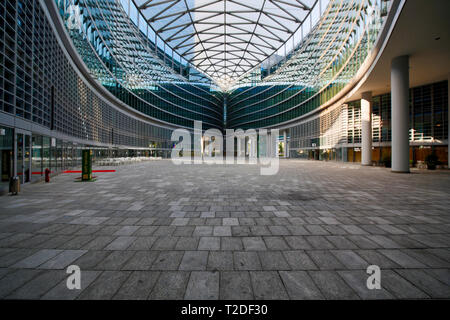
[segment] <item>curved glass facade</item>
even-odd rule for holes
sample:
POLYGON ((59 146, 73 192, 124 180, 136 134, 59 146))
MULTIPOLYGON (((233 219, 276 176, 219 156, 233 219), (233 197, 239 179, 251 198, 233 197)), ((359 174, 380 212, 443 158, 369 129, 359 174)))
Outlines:
POLYGON ((390 1, 348 0, 333 0, 323 9, 322 17, 313 28, 311 16, 311 29, 283 59, 269 59, 247 74, 229 91, 221 92, 214 83, 191 81, 184 74, 180 57, 175 58, 175 51, 168 51, 157 43, 158 37, 152 42, 148 36, 149 26, 139 20, 140 15, 136 12, 136 21, 132 21, 132 2, 128 2, 128 12, 124 11, 123 1, 113 0, 88 1, 84 0, 56 1, 66 28, 77 50, 93 76, 109 91, 127 105, 155 119, 179 126, 192 128, 194 119, 202 121, 205 127, 228 128, 250 128, 273 127, 296 119, 324 105, 340 93, 353 79, 371 53, 388 13, 390 1), (227 107, 224 115, 224 95, 227 95, 227 107))
POLYGON ((271 73, 263 69, 254 77, 249 77, 245 79, 229 93, 227 113, 227 125, 231 128, 251 128, 270 127, 296 119, 322 106, 337 95, 348 85, 358 72, 366 59, 371 53, 386 18, 390 1, 344 0, 333 0, 329 5, 322 19, 319 23, 294 53, 290 59, 282 64, 277 64, 268 68, 271 73))
POLYGON ((0 41, 0 60, 1 64, 0 75, 0 109, 4 114, 2 119, 7 119, 6 123, 20 123, 23 128, 33 128, 37 131, 75 141, 100 145, 147 148, 154 146, 161 148, 169 148, 171 129, 122 111, 102 97, 100 93, 93 90, 80 75, 64 53, 39 0, 12 0, 0 4, 0 31, 4 36, 4 40, 0 41))
POLYGON ((181 75, 174 72, 177 66, 173 65, 169 67, 164 61, 165 57, 143 34, 131 21, 125 13, 120 3, 115 0, 88 1, 84 0, 56 0, 64 24, 78 52, 93 76, 107 89, 124 103, 152 118, 180 126, 191 128, 194 120, 202 121, 205 127, 222 128, 223 120, 221 94, 210 84, 190 82, 181 75))
MULTIPOLYGON (((175 57, 176 53, 161 49, 161 45, 151 41, 139 22, 133 22, 120 0, 54 0, 70 39, 93 78, 123 103, 151 119, 170 126, 192 128, 195 120, 203 121, 204 128, 255 128, 275 126, 300 117, 322 106, 339 93, 355 76, 363 63, 371 52, 387 15, 390 1, 348 0, 331 0, 326 7, 319 10, 324 15, 299 43, 283 60, 269 65, 267 61, 251 71, 229 92, 221 92, 216 84, 198 77, 189 77, 191 72, 188 66, 175 57), (227 103, 226 115, 224 111, 225 95, 227 103)), ((9 25, 24 31, 17 44, 10 56, 19 55, 18 68, 12 65, 14 60, 9 60, 6 48, 4 83, 5 90, 2 110, 49 127, 51 126, 51 99, 59 105, 61 92, 65 92, 60 83, 75 76, 68 75, 57 79, 64 72, 53 72, 44 68, 56 54, 43 56, 42 68, 36 69, 35 75, 42 75, 42 90, 40 94, 30 77, 36 65, 26 59, 36 59, 38 67, 42 59, 37 56, 46 40, 36 42, 44 33, 34 32, 46 24, 45 18, 34 20, 33 16, 41 13, 40 2, 11 1, 4 5, 16 11, 24 11, 18 22, 5 20, 4 31, 7 37, 9 25), (14 73, 19 80, 16 93, 14 73)), ((100 128, 96 134, 85 134, 81 128, 71 130, 61 119, 62 132, 78 137, 97 141, 96 135, 109 135, 100 128)), ((60 104, 70 115, 90 101, 81 84, 71 84, 70 88, 79 88, 76 97, 86 102, 77 107, 68 107, 66 102, 60 104)), ((88 110, 94 112, 93 117, 107 117, 107 111, 88 110)), ((48 36, 57 51, 56 38, 49 29, 48 36)), ((59 119, 56 114, 53 125, 57 127, 59 119)), ((46 45, 45 51, 51 51, 51 45, 46 45)), ((92 102, 90 106, 102 104, 92 102)))

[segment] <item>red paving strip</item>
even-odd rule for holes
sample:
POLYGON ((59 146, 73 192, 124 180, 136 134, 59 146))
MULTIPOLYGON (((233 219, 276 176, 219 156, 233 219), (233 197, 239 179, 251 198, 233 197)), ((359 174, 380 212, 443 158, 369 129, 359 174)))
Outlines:
MULTIPOLYGON (((93 173, 99 173, 112 172, 116 172, 116 170, 92 170, 93 173)), ((82 171, 81 170, 77 171, 79 170, 65 170, 67 171, 63 171, 63 173, 82 173, 82 171)))

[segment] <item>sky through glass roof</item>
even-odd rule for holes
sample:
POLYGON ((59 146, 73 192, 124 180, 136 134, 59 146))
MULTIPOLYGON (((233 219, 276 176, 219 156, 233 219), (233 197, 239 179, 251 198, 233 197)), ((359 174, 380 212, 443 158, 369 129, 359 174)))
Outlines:
POLYGON ((194 66, 217 82, 223 88, 232 85, 236 79, 275 53, 286 43, 306 20, 319 0, 179 0, 132 0, 148 24, 159 37, 178 54, 194 66))

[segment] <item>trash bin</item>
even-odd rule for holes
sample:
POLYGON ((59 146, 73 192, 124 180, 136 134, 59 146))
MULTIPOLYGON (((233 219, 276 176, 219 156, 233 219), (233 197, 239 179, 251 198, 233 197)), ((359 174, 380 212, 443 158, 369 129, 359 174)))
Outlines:
POLYGON ((20 189, 20 180, 18 176, 15 176, 10 178, 10 183, 9 190, 12 195, 17 195, 19 193, 20 189))

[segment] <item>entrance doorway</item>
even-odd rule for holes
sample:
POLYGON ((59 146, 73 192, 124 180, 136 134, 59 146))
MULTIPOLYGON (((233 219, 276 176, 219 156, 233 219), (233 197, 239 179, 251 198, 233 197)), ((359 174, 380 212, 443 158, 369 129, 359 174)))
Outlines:
POLYGON ((1 172, 0 187, 0 191, 3 189, 8 187, 11 176, 13 176, 14 172, 13 164, 14 160, 13 156, 14 154, 13 149, 14 151, 14 132, 12 128, 0 126, 0 162, 1 172))
POLYGON ((15 141, 15 167, 16 175, 19 176, 21 184, 27 183, 31 181, 31 134, 32 133, 20 130, 16 130, 15 141))

